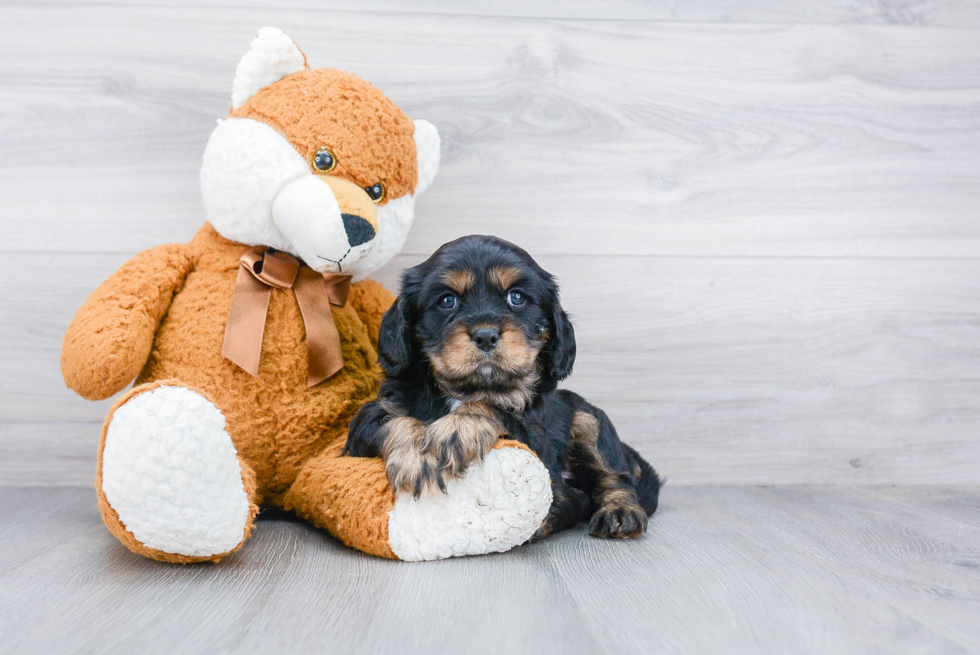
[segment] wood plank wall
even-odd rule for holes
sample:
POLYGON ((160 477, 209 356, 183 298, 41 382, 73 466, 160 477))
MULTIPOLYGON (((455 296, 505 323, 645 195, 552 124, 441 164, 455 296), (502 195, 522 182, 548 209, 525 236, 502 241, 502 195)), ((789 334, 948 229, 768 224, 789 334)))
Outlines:
POLYGON ((980 2, 963 0, 616 2, 391 2, 162 2, 0 4, 0 253, 8 273, 0 301, 0 484, 90 485, 100 424, 111 402, 88 403, 64 388, 58 366, 61 337, 75 310, 96 285, 136 251, 164 242, 188 240, 204 219, 196 176, 213 120, 226 114, 235 66, 259 26, 279 25, 304 48, 312 65, 347 69, 374 83, 412 115, 435 122, 443 136, 443 166, 435 185, 419 202, 416 226, 402 254, 379 277, 393 289, 400 268, 423 260, 438 244, 468 233, 493 233, 525 246, 562 281, 566 308, 575 316, 581 355, 569 385, 609 411, 621 433, 676 484, 979 483, 980 474, 980 2))

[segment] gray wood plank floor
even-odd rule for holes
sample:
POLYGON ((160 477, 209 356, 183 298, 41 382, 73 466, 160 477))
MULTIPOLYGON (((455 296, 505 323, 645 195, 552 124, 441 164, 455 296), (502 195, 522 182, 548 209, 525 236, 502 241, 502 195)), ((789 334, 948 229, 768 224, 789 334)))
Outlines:
POLYGON ((344 548, 324 533, 283 517, 262 521, 245 549, 221 565, 165 566, 128 553, 101 525, 92 489, 7 489, 0 510, 0 642, 4 653, 267 653, 271 652, 392 653, 774 653, 980 653, 980 489, 939 487, 708 487, 668 488, 646 538, 631 543, 593 540, 580 529, 505 554, 418 564, 381 561, 344 548))

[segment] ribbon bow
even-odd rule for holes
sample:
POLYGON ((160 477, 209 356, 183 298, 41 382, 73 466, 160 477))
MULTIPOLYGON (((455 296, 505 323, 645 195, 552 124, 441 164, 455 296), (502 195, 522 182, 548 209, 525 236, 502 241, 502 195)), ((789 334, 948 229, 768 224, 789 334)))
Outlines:
POLYGON ((248 250, 243 254, 229 313, 224 337, 222 355, 253 376, 257 375, 269 302, 273 288, 293 289, 305 325, 308 351, 308 387, 313 386, 337 373, 344 365, 339 334, 331 312, 330 304, 341 307, 345 305, 350 291, 351 277, 346 275, 319 274, 289 254, 259 245, 248 250))

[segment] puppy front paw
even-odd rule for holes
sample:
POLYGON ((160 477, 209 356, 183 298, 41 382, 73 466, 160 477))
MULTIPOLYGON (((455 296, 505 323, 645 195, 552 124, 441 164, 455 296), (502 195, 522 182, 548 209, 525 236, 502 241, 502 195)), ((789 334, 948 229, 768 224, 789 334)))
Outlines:
POLYGON ((411 493, 417 500, 425 490, 446 490, 445 481, 440 471, 437 458, 425 451, 426 429, 425 424, 415 418, 399 417, 391 420, 384 426, 386 431, 383 452, 386 475, 395 492, 406 491, 411 493))
POLYGON ((606 538, 634 538, 642 536, 646 531, 648 523, 648 516, 641 506, 635 503, 610 503, 599 508, 591 519, 589 532, 592 536, 606 538))
POLYGON ((462 476, 469 464, 476 460, 482 460, 490 451, 498 439, 505 434, 505 430, 495 416, 492 409, 482 403, 470 402, 463 404, 453 412, 431 423, 426 430, 423 448, 426 455, 437 463, 438 471, 446 477, 451 478, 462 476))

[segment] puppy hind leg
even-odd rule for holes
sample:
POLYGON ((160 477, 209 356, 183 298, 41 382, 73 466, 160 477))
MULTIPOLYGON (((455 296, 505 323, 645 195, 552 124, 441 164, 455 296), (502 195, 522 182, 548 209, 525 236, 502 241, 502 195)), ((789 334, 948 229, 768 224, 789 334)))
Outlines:
POLYGON ((591 502, 589 496, 581 490, 560 481, 551 483, 553 500, 547 515, 533 536, 531 541, 536 541, 560 531, 574 526, 583 521, 588 519, 591 513, 591 502))
POLYGON ((636 481, 635 486, 640 504, 649 516, 655 512, 658 506, 659 492, 663 482, 651 465, 630 446, 623 442, 622 447, 628 459, 635 468, 633 477, 636 481))
POLYGON ((589 490, 596 509, 590 521, 590 534, 599 537, 628 538, 639 537, 646 531, 648 513, 640 503, 631 473, 627 468, 626 458, 621 448, 617 450, 618 438, 612 425, 604 415, 600 415, 603 421, 596 416, 584 411, 577 411, 573 419, 569 461, 576 479, 581 480, 589 490))

